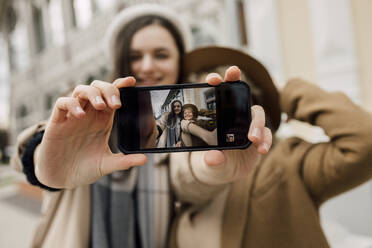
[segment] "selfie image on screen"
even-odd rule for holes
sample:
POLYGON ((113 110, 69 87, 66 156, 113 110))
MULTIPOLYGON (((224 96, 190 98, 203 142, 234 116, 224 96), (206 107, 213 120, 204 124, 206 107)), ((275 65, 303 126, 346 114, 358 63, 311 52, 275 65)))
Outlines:
MULTIPOLYGON (((145 142, 141 143, 141 148, 171 148, 194 147, 198 147, 217 146, 217 140, 216 105, 215 88, 188 88, 186 89, 151 90, 150 94, 153 118, 155 120, 157 133, 156 140, 152 145, 154 147, 149 147, 149 143, 145 142)), ((145 129, 140 129, 141 140, 146 140, 147 133, 145 129)), ((139 111, 149 113, 149 111, 142 110, 144 105, 139 103, 139 111)))

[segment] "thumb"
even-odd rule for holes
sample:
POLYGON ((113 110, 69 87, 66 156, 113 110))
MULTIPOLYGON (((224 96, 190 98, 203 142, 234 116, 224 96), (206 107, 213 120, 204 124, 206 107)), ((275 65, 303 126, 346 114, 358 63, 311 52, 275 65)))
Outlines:
POLYGON ((226 160, 225 156, 223 152, 218 150, 212 150, 207 152, 206 152, 204 156, 204 160, 207 165, 212 167, 213 166, 217 166, 223 164, 226 160))
POLYGON ((147 160, 146 156, 143 154, 135 154, 125 155, 121 153, 119 154, 113 154, 107 155, 104 159, 103 163, 101 165, 101 170, 102 176, 105 175, 110 174, 113 172, 122 170, 126 170, 134 166, 140 166, 145 164, 147 160))

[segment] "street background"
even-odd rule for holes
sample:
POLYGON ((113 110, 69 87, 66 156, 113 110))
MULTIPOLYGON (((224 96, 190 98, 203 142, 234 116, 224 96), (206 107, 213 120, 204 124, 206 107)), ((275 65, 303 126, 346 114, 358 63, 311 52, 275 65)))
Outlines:
MULTIPOLYGON (((150 1, 130 0, 0 0, 0 162, 0 204, 0 247, 29 247, 33 232, 40 215, 41 201, 41 191, 34 187, 28 186, 23 176, 10 168, 6 157, 12 154, 17 136, 21 130, 48 117, 55 101, 59 96, 78 84, 89 84, 93 79, 107 80, 110 69, 104 53, 102 40, 107 26, 115 13, 128 6, 144 2, 159 2, 175 9, 191 25, 196 47, 213 44, 229 46, 244 50, 254 56, 266 66, 279 88, 283 87, 289 78, 301 77, 329 91, 341 91, 368 111, 372 111, 372 71, 370 67, 372 55, 372 1, 368 0, 165 0, 150 1)), ((368 182, 354 190, 333 199, 322 206, 320 213, 327 237, 332 247, 372 247, 372 183, 368 182)), ((278 135, 284 137, 297 135, 311 142, 328 141, 322 129, 297 122, 281 125, 278 135)))

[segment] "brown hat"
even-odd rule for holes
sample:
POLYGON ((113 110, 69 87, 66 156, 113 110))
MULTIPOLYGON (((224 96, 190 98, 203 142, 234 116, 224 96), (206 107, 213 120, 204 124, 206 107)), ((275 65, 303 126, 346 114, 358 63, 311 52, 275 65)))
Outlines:
POLYGON ((279 101, 279 93, 272 80, 268 72, 262 64, 248 54, 238 50, 224 47, 209 46, 196 49, 186 54, 184 61, 184 66, 183 71, 184 77, 193 73, 198 73, 216 68, 214 67, 229 65, 235 65, 239 67, 244 74, 250 81, 254 87, 260 90, 259 96, 252 95, 254 103, 262 106, 266 113, 267 124, 274 133, 278 129, 281 121, 281 111, 279 101))
POLYGON ((183 110, 188 109, 186 108, 191 108, 193 113, 193 118, 196 119, 197 119, 198 115, 198 107, 197 109, 196 105, 188 103, 189 104, 184 104, 183 106, 183 110))

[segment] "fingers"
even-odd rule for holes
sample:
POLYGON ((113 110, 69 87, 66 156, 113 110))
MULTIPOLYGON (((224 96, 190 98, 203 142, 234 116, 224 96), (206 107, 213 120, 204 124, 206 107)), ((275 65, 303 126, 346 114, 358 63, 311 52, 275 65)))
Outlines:
POLYGON ((207 75, 206 80, 207 83, 214 86, 219 85, 223 80, 221 76, 217 73, 211 73, 207 75))
POLYGON ((263 135, 264 133, 263 141, 258 147, 257 149, 259 153, 264 154, 265 154, 270 150, 272 143, 272 133, 270 129, 266 127, 264 129, 263 135))
POLYGON ((248 138, 254 143, 260 142, 263 136, 263 130, 265 126, 265 115, 264 111, 262 107, 258 105, 255 105, 251 107, 251 109, 252 119, 248 134, 248 138))
POLYGON ((110 108, 114 109, 121 108, 120 93, 117 87, 116 88, 113 84, 97 80, 93 81, 91 85, 93 89, 94 88, 98 89, 103 98, 110 108))
POLYGON ((115 80, 113 84, 107 82, 96 80, 93 81, 90 86, 86 85, 81 85, 77 86, 73 92, 72 97, 77 98, 90 102, 93 107, 98 110, 103 110, 107 107, 113 109, 117 109, 121 107, 120 95, 119 88, 125 87, 129 87, 134 86, 136 81, 134 77, 126 77, 124 78, 120 78, 115 80))
POLYGON ((207 75, 206 80, 208 84, 215 86, 220 84, 223 80, 227 82, 232 81, 236 81, 241 79, 241 73, 240 69, 236 66, 231 66, 226 70, 224 79, 217 73, 211 73, 207 75))
POLYGON ((224 163, 226 160, 225 156, 223 152, 218 150, 210 150, 205 153, 204 159, 205 163, 209 166, 216 166, 224 163))
POLYGON ((136 80, 134 77, 126 77, 124 78, 119 78, 114 81, 113 84, 116 88, 130 87, 135 86, 136 80))
POLYGON ((226 82, 231 81, 236 81, 241 79, 241 73, 240 69, 236 66, 232 66, 230 67, 226 70, 224 79, 226 82))
POLYGON ((97 88, 86 85, 78 85, 74 90, 72 94, 72 98, 76 98, 90 102, 93 107, 98 110, 103 110, 106 108, 106 104, 101 95, 101 92, 97 88))
POLYGON ((248 134, 248 139, 257 147, 257 151, 262 154, 264 154, 268 152, 271 146, 272 142, 272 135, 271 130, 265 127, 265 113, 262 107, 258 105, 254 105, 251 109, 252 113, 252 120, 250 128, 248 134))
POLYGON ((103 176, 111 173, 115 171, 126 170, 134 166, 138 166, 143 165, 146 163, 146 156, 143 154, 134 154, 126 155, 119 153, 121 154, 112 154, 108 155, 104 158, 104 162, 101 165, 100 172, 100 176, 103 176))
POLYGON ((104 110, 108 107, 112 109, 117 109, 121 107, 120 95, 119 88, 126 87, 134 86, 136 81, 134 77, 118 78, 113 84, 97 80, 93 81, 91 85, 80 85, 75 88, 72 94, 72 97, 62 97, 57 100, 56 107, 53 111, 52 119, 55 121, 60 121, 65 119, 66 117, 73 116, 77 118, 82 118, 85 114, 84 110, 87 103, 90 103, 94 109, 99 110, 104 110))
POLYGON ((66 117, 67 113, 69 113, 73 116, 77 118, 81 118, 85 116, 85 113, 81 107, 81 106, 78 100, 74 98, 68 97, 59 97, 57 101, 53 110, 52 117, 51 115, 51 120, 55 122, 63 121, 66 117))

